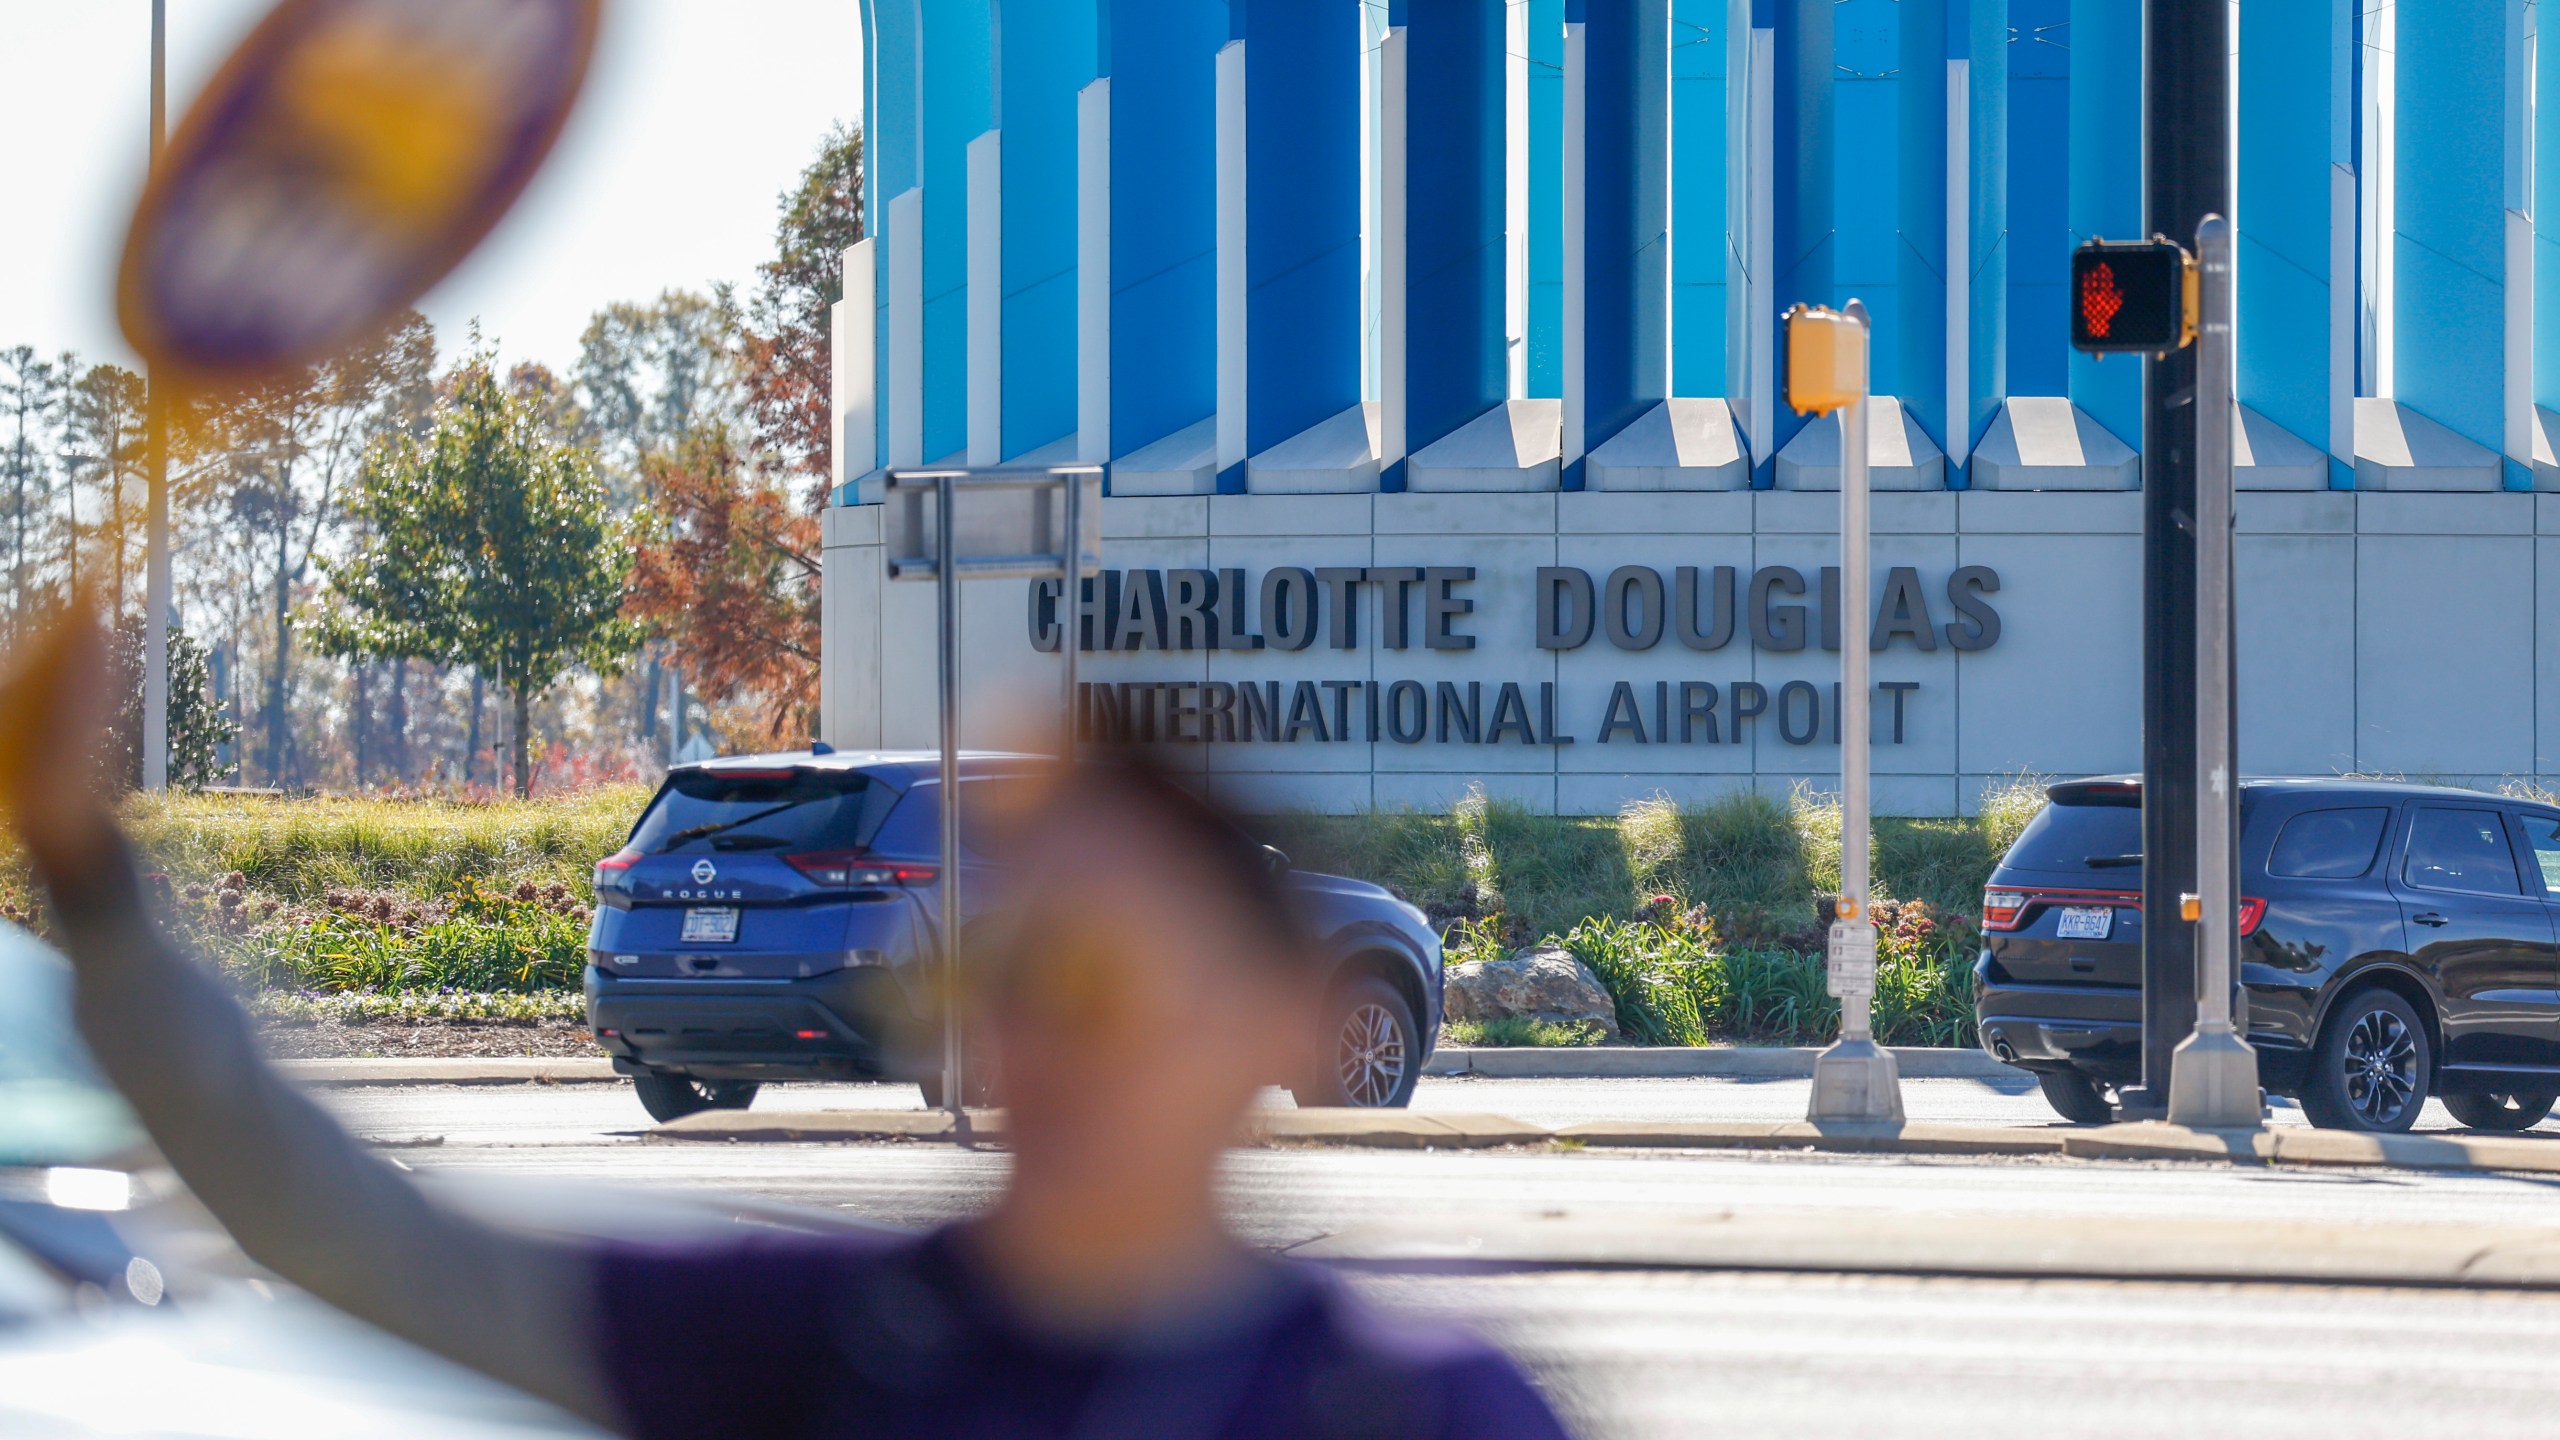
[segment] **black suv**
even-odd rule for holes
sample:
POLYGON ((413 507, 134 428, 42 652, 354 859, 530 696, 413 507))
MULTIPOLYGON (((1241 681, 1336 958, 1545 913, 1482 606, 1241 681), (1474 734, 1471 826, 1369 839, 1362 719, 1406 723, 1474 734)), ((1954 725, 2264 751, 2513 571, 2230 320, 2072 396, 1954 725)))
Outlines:
MULTIPOLYGON (((744 1108, 765 1080, 887 1078, 917 1081, 931 1104, 940 1104, 941 1029, 929 999, 939 946, 941 792, 938 756, 927 753, 840 753, 825 749, 718 759, 674 768, 618 853, 599 861, 585 990, 590 1027, 653 1116, 664 1120, 706 1108, 744 1108)), ((1404 1107, 1437 1040, 1442 998, 1441 941, 1422 912, 1374 884, 1290 867, 1283 876, 1331 964, 1327 1007, 1306 1075, 1279 1076, 1305 1105, 1404 1107)), ((963 924, 999 904, 1008 869, 987 852, 986 804, 1038 761, 1033 757, 969 751, 960 759, 963 924)))
MULTIPOLYGON (((2560 1092, 2560 808, 2468 790, 2342 779, 2248 779, 2241 788, 2241 1026, 2258 1054, 2262 1083, 2272 1093, 2296 1097, 2315 1126, 2373 1131, 2407 1130, 2432 1093, 2466 1126, 2521 1131, 2544 1119, 2560 1092)), ((2139 780, 2114 778, 2062 783, 1999 864, 1986 890, 1975 992, 1980 1043, 1999 1059, 2035 1071, 2047 1098, 2067 1120, 2099 1123, 2112 1117, 2108 1089, 2140 1078, 2142 864, 2139 780)))

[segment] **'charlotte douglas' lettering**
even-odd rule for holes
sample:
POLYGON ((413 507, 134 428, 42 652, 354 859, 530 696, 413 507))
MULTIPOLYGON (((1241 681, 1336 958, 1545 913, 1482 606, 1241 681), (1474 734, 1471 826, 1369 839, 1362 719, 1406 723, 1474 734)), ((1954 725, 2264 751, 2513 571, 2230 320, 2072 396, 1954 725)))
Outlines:
MULTIPOLYGON (((1384 649, 1472 650, 1478 638, 1463 627, 1475 611, 1476 567, 1275 567, 1255 577, 1248 570, 1192 568, 1106 570, 1083 581, 1077 613, 1083 652, 1243 650, 1361 649, 1363 606, 1378 608, 1377 644, 1384 649)), ((1621 566, 1599 581, 1580 567, 1539 567, 1535 573, 1537 648, 1574 651, 1600 636, 1621 650, 1648 651, 1668 638, 1693 651, 1716 652, 1743 635, 1753 649, 1777 652, 1840 648, 1839 571, 1823 566, 1812 581, 1792 566, 1760 566, 1745 581, 1737 567, 1679 567, 1666 578, 1650 566, 1621 566)), ((1890 567, 1880 587, 1870 630, 1871 649, 1883 653, 1898 639, 1922 652, 1987 650, 2001 634, 2001 618, 1986 597, 2001 589, 1997 571, 1976 564, 1954 569, 1939 592, 1943 621, 1915 567, 1890 567)), ((1030 584, 1030 640, 1043 653, 1058 649, 1061 581, 1044 579, 1030 584)))
MULTIPOLYGON (((1075 614, 1080 648, 1088 652, 1358 650, 1369 636, 1383 650, 1473 651, 1474 567, 1376 566, 1243 569, 1172 568, 1108 570, 1083 581, 1075 614), (1363 607, 1376 609, 1374 632, 1364 621, 1363 607)), ((1080 729, 1096 738, 1145 742, 1348 742, 1571 745, 1579 738, 1560 726, 1556 683, 1361 679, 1101 682, 1079 686, 1080 729)), ((1599 579, 1577 567, 1539 567, 1534 576, 1534 645, 1548 651, 1576 650, 1600 638, 1621 651, 1645 651, 1668 642, 1699 653, 1723 650, 1739 638, 1751 649, 1783 653, 1840 648, 1839 571, 1825 566, 1811 577, 1791 567, 1676 567, 1621 566, 1599 579)), ((1759 682, 1615 681, 1597 729, 1600 744, 1739 744, 1764 717, 1791 746, 1838 740, 1840 686, 1791 680, 1773 692, 1759 682)), ((1869 624, 1869 644, 1880 653, 1899 643, 1919 652, 1986 650, 2001 636, 2000 616, 1987 599, 2001 584, 1989 566, 1953 570, 1934 597, 1913 566, 1887 570, 1869 624)), ((1059 647, 1062 585, 1053 579, 1030 586, 1030 640, 1044 653, 1059 647)), ((1914 681, 1878 684, 1879 741, 1902 743, 1914 681)))

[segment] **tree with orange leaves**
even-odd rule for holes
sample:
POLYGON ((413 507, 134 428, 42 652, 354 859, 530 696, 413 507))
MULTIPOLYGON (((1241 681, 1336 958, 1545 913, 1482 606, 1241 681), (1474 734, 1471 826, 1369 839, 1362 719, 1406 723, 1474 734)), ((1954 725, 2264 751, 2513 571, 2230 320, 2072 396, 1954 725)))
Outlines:
POLYGON ((752 701, 768 742, 796 742, 815 734, 819 645, 820 531, 818 518, 801 509, 784 480, 757 472, 745 462, 725 427, 712 425, 643 460, 645 536, 636 555, 624 614, 677 648, 695 692, 712 701, 752 701))

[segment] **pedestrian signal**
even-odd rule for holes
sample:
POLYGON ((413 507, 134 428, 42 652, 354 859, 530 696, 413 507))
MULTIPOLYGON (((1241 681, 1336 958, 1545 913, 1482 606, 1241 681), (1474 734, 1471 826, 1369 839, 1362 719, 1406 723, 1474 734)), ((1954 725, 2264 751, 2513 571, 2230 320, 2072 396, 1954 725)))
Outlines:
POLYGON ((2074 348, 2089 353, 2161 353, 2183 347, 2194 335, 2194 269, 2185 250, 2166 240, 2124 243, 2092 241, 2074 251, 2071 274, 2071 342, 2074 348))
POLYGON ((1867 329, 1854 315, 1799 303, 1784 314, 1787 340, 1786 400, 1798 414, 1829 414, 1865 398, 1868 381, 1867 329))

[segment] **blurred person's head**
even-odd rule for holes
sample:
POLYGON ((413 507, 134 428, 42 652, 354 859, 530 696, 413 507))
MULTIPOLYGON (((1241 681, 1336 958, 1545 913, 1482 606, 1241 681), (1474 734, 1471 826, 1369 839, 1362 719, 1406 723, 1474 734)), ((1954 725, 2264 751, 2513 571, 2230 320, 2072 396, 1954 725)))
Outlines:
POLYGON ((1071 767, 1035 789, 1028 811, 1002 826, 1005 859, 1019 878, 1008 886, 1005 913, 969 958, 977 1012, 991 1045, 1019 1178, 1032 1184, 1114 1190, 1140 1205, 1202 1195, 1260 1086, 1295 1077, 1308 1062, 1320 972, 1272 854, 1203 802, 1143 764, 1114 760, 1071 767))

